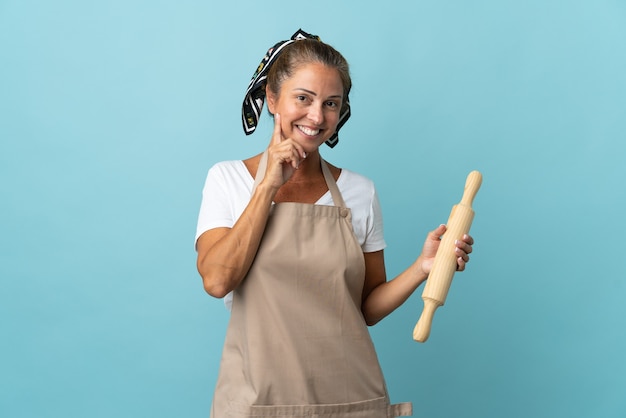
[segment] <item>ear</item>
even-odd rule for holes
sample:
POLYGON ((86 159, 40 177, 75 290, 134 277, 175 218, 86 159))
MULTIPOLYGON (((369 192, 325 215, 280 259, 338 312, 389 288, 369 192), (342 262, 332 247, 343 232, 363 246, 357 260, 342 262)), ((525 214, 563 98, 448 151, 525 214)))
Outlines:
POLYGON ((266 86, 265 89, 266 93, 267 105, 269 111, 272 115, 275 114, 275 111, 277 99, 273 92, 266 86))

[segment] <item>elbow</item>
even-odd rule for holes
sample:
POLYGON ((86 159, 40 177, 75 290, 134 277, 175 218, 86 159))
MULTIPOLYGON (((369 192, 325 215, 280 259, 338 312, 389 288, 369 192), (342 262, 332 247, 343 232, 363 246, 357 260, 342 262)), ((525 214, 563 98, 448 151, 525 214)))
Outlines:
POLYGON ((223 274, 220 274, 215 268, 211 268, 206 265, 200 257, 197 259, 197 270, 202 280, 204 289, 206 293, 213 297, 220 299, 226 296, 231 289, 227 287, 223 278, 223 274))
POLYGON ((204 288, 206 293, 213 297, 220 299, 225 297, 230 291, 224 286, 219 286, 208 284, 204 281, 204 288))
POLYGON ((219 275, 214 274, 210 271, 204 271, 200 268, 197 269, 202 279, 203 285, 205 292, 211 296, 219 299, 223 298, 232 290, 226 284, 224 280, 220 280, 219 275))
POLYGON ((372 305, 371 300, 364 299, 361 304, 361 313, 364 319, 365 324, 370 327, 378 323, 382 318, 377 309, 372 305))
POLYGON ((368 327, 370 327, 375 325, 381 320, 377 319, 365 318, 365 322, 368 327))
POLYGON ((383 318, 370 314, 369 314, 364 310, 362 310, 363 317, 366 325, 370 327, 376 325, 383 318))
POLYGON ((211 280, 204 276, 202 276, 203 282, 203 286, 206 293, 213 297, 220 299, 225 297, 229 293, 231 289, 230 289, 222 283, 218 282, 214 280, 211 280))

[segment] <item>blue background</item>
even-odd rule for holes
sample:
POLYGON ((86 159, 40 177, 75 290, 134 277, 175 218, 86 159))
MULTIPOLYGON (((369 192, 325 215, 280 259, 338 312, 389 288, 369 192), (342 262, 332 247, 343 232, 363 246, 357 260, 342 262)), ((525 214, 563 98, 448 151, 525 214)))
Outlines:
POLYGON ((412 341, 412 330, 422 310, 421 288, 405 305, 371 330, 394 402, 414 401, 415 417, 626 417, 626 360, 624 259, 625 217, 626 2, 619 0, 474 0, 269 2, 0 0, 0 417, 207 417, 228 316, 221 301, 206 296, 195 268, 194 232, 206 170, 218 160, 244 158, 261 151, 268 142, 272 124, 266 114, 254 136, 244 137, 239 112, 246 85, 267 48, 302 27, 338 48, 351 63, 353 76, 352 115, 335 150, 323 149, 326 160, 369 176, 377 183, 385 215, 388 275, 393 278, 418 256, 426 232, 446 221, 452 205, 459 202, 467 173, 480 169, 485 180, 473 204, 477 214, 471 231, 477 241, 469 270, 456 276, 445 306, 437 311, 430 338, 424 345, 412 341))

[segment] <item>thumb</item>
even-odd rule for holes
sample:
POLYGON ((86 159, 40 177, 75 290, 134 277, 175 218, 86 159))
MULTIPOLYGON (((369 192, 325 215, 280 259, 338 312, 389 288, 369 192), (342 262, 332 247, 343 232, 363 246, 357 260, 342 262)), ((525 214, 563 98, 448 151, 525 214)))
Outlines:
POLYGON ((440 224, 437 228, 430 232, 430 236, 429 238, 433 240, 439 240, 444 233, 446 232, 447 228, 445 224, 440 224))

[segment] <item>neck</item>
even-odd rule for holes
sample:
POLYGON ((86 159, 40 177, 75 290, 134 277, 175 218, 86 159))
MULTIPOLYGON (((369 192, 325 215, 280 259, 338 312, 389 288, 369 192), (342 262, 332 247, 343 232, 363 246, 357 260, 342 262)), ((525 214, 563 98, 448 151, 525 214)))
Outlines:
POLYGON ((315 151, 308 154, 306 158, 300 162, 299 167, 292 176, 291 180, 301 181, 313 178, 322 174, 320 163, 321 156, 319 152, 315 151))

